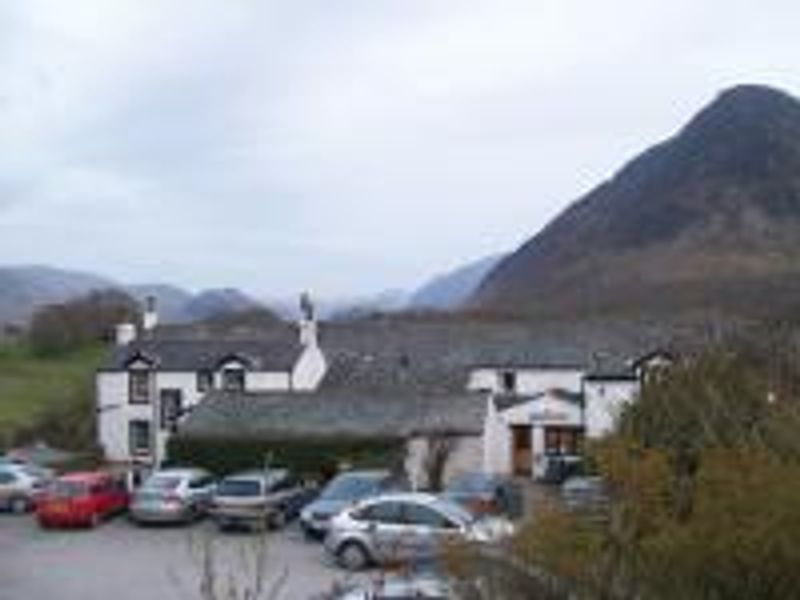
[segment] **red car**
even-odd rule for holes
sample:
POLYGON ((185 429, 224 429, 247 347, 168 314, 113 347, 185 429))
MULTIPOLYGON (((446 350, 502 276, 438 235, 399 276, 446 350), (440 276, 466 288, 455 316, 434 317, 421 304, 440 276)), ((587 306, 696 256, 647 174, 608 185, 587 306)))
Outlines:
POLYGON ((37 503, 36 514, 39 524, 45 528, 57 526, 82 526, 95 527, 103 520, 126 509, 129 501, 129 495, 123 482, 109 473, 101 472, 83 472, 63 475, 52 482, 37 503))

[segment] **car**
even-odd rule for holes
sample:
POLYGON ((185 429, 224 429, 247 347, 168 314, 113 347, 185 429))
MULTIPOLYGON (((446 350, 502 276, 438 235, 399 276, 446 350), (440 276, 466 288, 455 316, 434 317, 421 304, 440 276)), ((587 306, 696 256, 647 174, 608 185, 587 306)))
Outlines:
POLYGON ((169 468, 159 470, 151 474, 133 494, 129 509, 129 515, 132 521, 140 524, 153 522, 168 523, 184 523, 192 521, 205 515, 209 509, 216 487, 215 479, 207 470, 192 468, 169 468))
POLYGON ((300 524, 307 537, 315 539, 322 539, 327 532, 331 518, 337 514, 344 508, 362 499, 391 490, 399 491, 407 489, 407 485, 387 470, 359 470, 342 473, 331 480, 324 488, 316 500, 304 507, 300 515, 300 524))
POLYGON ((417 564, 435 560, 444 544, 448 542, 495 542, 513 533, 512 522, 500 517, 477 516, 456 503, 431 494, 419 493, 390 493, 362 501, 342 511, 331 520, 329 531, 324 543, 326 551, 335 561, 348 570, 359 570, 371 565, 417 564))
POLYGON ((298 515, 303 506, 309 502, 316 493, 315 489, 305 485, 287 469, 270 469, 263 471, 242 472, 225 477, 219 484, 212 500, 209 512, 220 529, 227 529, 236 527, 259 528, 279 528, 298 515))
POLYGON ((60 476, 48 485, 36 507, 36 516, 41 528, 61 526, 86 526, 93 528, 105 520, 126 510, 129 502, 129 496, 124 480, 107 472, 94 471, 72 473, 60 476))
POLYGON ((522 511, 521 489, 511 480, 501 476, 479 472, 468 472, 455 477, 442 492, 443 497, 462 505, 473 513, 480 514, 501 514, 518 517, 522 511))
POLYGON ((24 513, 34 509, 43 491, 53 474, 47 470, 39 468, 33 465, 8 462, 0 465, 0 508, 16 513, 24 513))

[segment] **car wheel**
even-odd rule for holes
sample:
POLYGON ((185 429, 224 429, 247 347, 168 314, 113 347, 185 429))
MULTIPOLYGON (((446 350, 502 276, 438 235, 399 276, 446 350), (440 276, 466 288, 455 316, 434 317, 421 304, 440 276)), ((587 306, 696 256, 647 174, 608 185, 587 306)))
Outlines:
POLYGON ((17 514, 22 514, 28 511, 29 506, 29 502, 26 498, 20 497, 16 497, 11 499, 9 503, 9 508, 12 513, 17 514))
POLYGON ((361 570, 368 566, 370 562, 370 557, 364 545, 359 542, 346 542, 339 550, 337 554, 337 558, 341 566, 351 571, 356 571, 361 570))

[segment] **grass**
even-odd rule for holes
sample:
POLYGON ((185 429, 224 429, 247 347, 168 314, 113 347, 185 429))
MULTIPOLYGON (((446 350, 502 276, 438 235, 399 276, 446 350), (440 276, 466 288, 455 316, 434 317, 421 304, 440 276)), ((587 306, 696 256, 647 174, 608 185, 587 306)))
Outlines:
POLYGON ((67 414, 79 412, 80 418, 90 422, 94 419, 91 409, 94 393, 93 378, 95 369, 99 367, 107 350, 99 345, 87 347, 63 356, 48 358, 34 357, 24 343, 0 343, 0 446, 15 439, 20 432, 35 430, 39 424, 56 414, 67 414))

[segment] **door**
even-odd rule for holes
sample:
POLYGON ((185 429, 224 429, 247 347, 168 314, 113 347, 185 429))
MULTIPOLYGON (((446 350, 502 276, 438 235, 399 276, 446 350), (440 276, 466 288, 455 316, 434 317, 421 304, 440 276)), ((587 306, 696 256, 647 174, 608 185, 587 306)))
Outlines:
POLYGON ((514 475, 529 476, 532 474, 533 455, 531 446, 532 434, 532 427, 529 425, 513 425, 511 428, 511 440, 512 470, 514 475))

